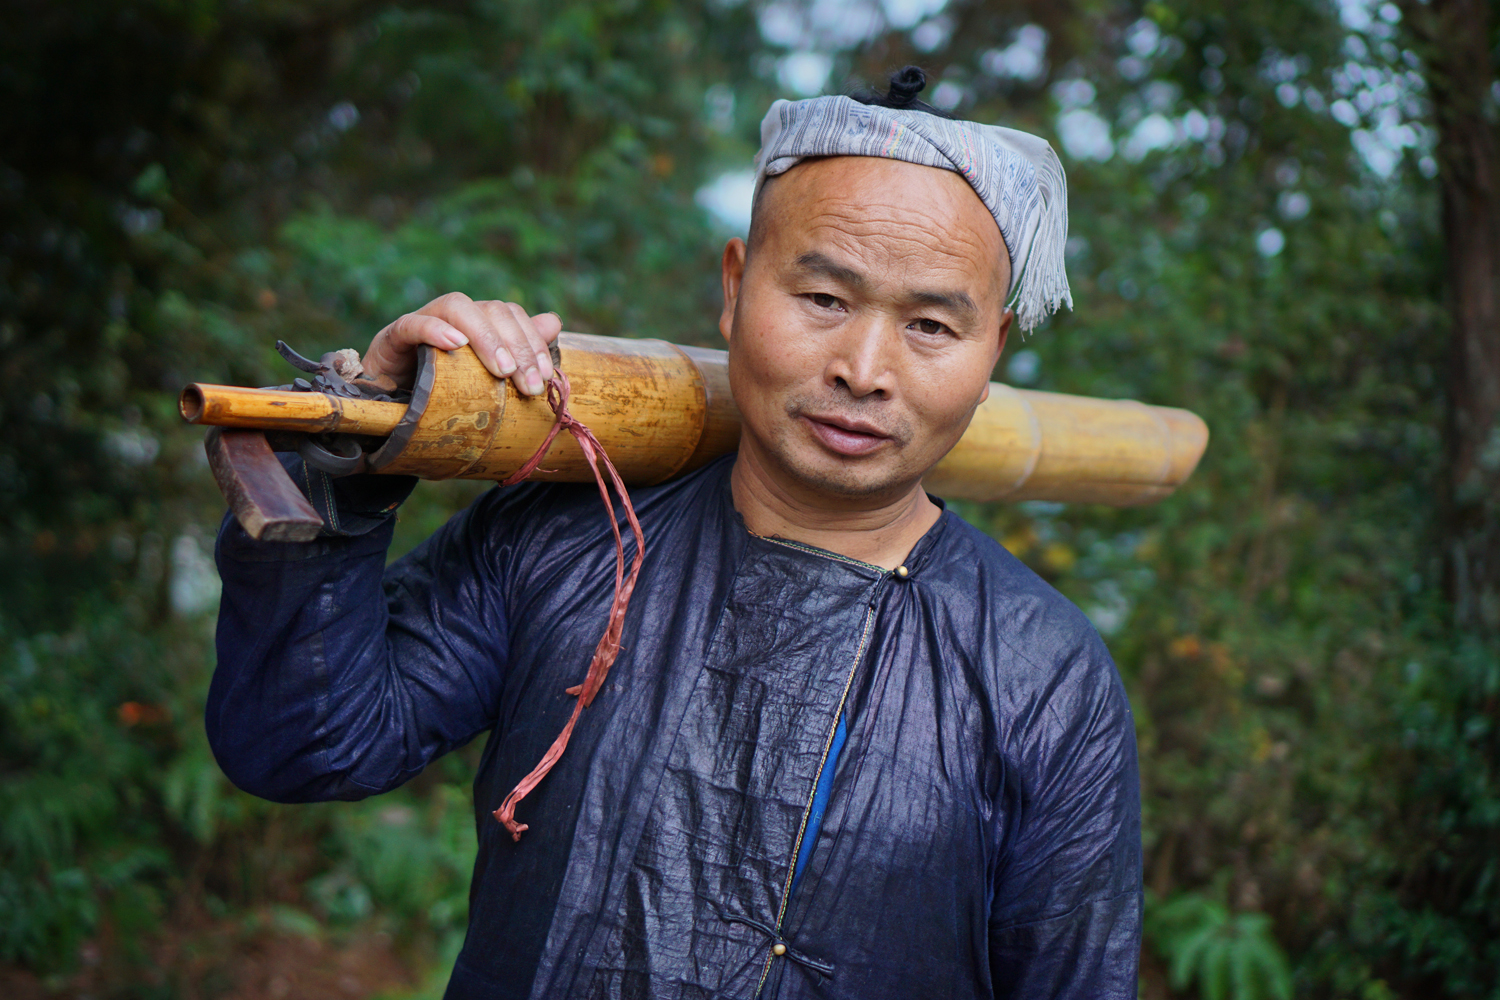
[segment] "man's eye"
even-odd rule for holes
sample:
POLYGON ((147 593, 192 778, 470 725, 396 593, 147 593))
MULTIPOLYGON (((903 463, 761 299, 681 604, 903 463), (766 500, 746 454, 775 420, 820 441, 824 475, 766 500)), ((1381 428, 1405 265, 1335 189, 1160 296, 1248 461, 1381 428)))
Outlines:
POLYGON ((840 301, 835 297, 826 293, 810 293, 809 298, 812 303, 821 308, 829 309, 837 307, 840 301))
POLYGON ((948 328, 943 324, 937 321, 929 319, 921 319, 913 322, 911 327, 925 334, 936 335, 947 332, 948 328))

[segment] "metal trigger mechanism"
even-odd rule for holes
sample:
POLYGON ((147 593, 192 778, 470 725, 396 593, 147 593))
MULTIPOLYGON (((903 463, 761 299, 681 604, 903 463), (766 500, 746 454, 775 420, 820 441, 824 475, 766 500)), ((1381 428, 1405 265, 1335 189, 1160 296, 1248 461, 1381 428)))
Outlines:
POLYGON ((351 435, 337 434, 306 435, 297 445, 296 452, 308 466, 334 477, 340 477, 354 474, 364 471, 366 466, 365 453, 357 438, 351 435))

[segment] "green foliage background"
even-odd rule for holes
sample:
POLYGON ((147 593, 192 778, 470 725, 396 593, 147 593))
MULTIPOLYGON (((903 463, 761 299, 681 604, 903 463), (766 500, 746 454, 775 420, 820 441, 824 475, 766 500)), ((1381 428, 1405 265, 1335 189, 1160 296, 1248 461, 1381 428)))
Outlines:
MULTIPOLYGON (((1114 127, 1115 156, 1068 162, 1076 309, 1010 349, 1001 366, 1041 388, 1186 406, 1205 416, 1215 435, 1200 473, 1171 501, 1138 512, 1028 505, 964 510, 1086 608, 1106 634, 1130 689, 1141 738, 1149 895, 1145 990, 1156 996, 1500 997, 1500 784, 1496 772, 1500 653, 1454 628, 1439 586, 1445 307, 1436 193, 1423 142, 1421 61, 1384 7, 1295 0, 920 4, 776 6, 717 0, 115 2, 15 2, 0 13, 0 566, 0 959, 62 989, 87 958, 106 996, 211 995, 186 969, 159 961, 161 941, 200 922, 318 932, 385 927, 439 987, 463 927, 473 838, 466 799, 476 748, 452 756, 401 792, 359 805, 278 808, 230 789, 207 752, 199 716, 212 660, 211 540, 221 512, 197 438, 175 421, 175 392, 189 379, 263 385, 283 378, 270 345, 280 336, 307 353, 363 343, 383 322, 449 288, 559 311, 570 329, 713 343, 721 228, 693 195, 753 153, 759 113, 786 89, 790 23, 832 59, 831 90, 913 60, 930 67, 961 114, 1057 136, 1063 114, 1081 108, 1114 127), (1394 80, 1418 139, 1381 175, 1353 147, 1390 105, 1357 96, 1394 80), (1044 65, 1016 74, 999 57, 1029 23, 1048 32, 1044 65), (1126 142, 1152 114, 1179 125, 1175 141, 1143 153, 1126 142), (1268 257, 1259 241, 1273 228, 1285 245, 1268 257), (855 32, 854 8, 883 14, 855 32), (1360 121, 1330 109, 1343 94, 1360 121)), ((474 494, 464 484, 426 485, 403 512, 398 548, 412 545, 474 494)))

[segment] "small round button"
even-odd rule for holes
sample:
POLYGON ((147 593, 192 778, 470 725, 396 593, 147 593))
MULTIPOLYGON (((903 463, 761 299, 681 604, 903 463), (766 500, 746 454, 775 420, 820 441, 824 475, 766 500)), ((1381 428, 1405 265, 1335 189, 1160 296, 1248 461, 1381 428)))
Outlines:
POLYGON ((786 954, 787 948, 785 944, 780 942, 778 942, 773 945, 772 950, 773 955, 780 957, 786 954))
POLYGON ((909 570, 905 565, 901 565, 895 568, 894 572, 897 577, 901 579, 906 579, 909 575, 909 570))

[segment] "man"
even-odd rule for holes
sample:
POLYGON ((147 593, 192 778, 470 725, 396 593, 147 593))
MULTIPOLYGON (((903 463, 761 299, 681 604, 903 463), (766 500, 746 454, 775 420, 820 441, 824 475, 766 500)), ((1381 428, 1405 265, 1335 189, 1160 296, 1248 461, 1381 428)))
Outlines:
MULTIPOLYGON (((615 543, 593 487, 530 484, 492 491, 388 570, 389 514, 411 485, 371 476, 331 481, 293 470, 330 519, 327 537, 305 545, 255 543, 227 520, 218 553, 225 594, 207 728, 222 767, 242 789, 283 802, 359 798, 399 786, 438 756, 491 729, 475 786, 479 842, 466 941, 448 997, 1133 998, 1141 907, 1138 785, 1132 716, 1104 645, 1074 606, 920 488, 922 477, 963 434, 1007 338, 1010 296, 1027 326, 1068 298, 1061 253, 1067 218, 1060 165, 1044 141, 1009 130, 946 120, 916 100, 920 71, 902 71, 886 98, 777 102, 764 122, 759 186, 749 243, 731 239, 723 255, 723 331, 744 432, 738 455, 632 497, 645 535, 645 563, 626 617, 620 656, 560 761, 516 810, 531 831, 515 840, 490 815, 561 730, 611 605, 615 543)), ((534 394, 551 372, 546 346, 560 329, 557 317, 448 295, 381 331, 366 356, 367 369, 409 379, 415 345, 472 346, 492 371, 534 394)))

